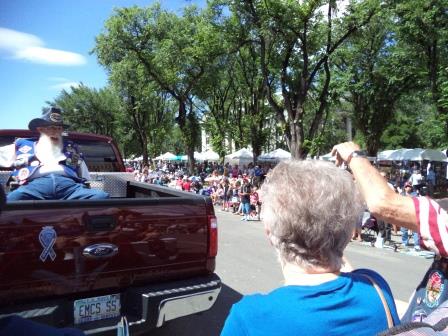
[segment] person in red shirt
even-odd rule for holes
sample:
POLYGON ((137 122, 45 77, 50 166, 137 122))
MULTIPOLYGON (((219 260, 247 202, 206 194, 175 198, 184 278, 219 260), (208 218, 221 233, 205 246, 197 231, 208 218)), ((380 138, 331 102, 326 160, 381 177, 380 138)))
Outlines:
POLYGON ((188 178, 184 177, 182 186, 182 190, 185 191, 190 192, 191 190, 191 182, 188 178))
POLYGON ((429 197, 410 197, 397 194, 392 190, 376 168, 372 166, 365 154, 355 142, 344 142, 333 147, 332 153, 336 158, 336 166, 344 164, 351 169, 370 212, 376 217, 395 225, 407 228, 420 234, 420 247, 435 252, 435 258, 433 263, 416 290, 407 311, 401 320, 405 322, 414 321, 422 321, 428 315, 448 299, 448 214, 439 204, 429 197))

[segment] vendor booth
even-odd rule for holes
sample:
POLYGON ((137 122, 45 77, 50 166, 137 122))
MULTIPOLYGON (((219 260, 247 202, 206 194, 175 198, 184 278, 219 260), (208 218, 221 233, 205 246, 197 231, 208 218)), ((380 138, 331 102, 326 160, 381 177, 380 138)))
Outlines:
POLYGON ((273 162, 278 162, 284 160, 290 159, 291 157, 291 153, 287 152, 287 151, 280 148, 277 149, 267 153, 261 154, 263 155, 258 156, 258 161, 273 162))
POLYGON ((438 150, 417 148, 412 149, 402 148, 404 149, 388 150, 379 152, 377 156, 377 163, 381 170, 386 171, 389 175, 391 182, 395 185, 402 187, 414 171, 418 171, 422 176, 422 185, 428 186, 431 192, 446 191, 447 183, 447 157, 444 152, 438 150), (433 177, 435 174, 435 180, 433 177))
POLYGON ((154 160, 168 161, 172 161, 176 160, 177 156, 169 152, 167 152, 163 154, 154 158, 154 160))
MULTIPOLYGON (((195 161, 204 161, 204 159, 202 155, 203 154, 196 151, 194 153, 194 157, 195 161)), ((182 161, 187 162, 188 160, 188 155, 181 155, 177 157, 181 159, 179 160, 182 161)))
POLYGON ((447 157, 442 151, 431 149, 424 149, 420 148, 408 149, 402 149, 381 151, 377 156, 379 161, 423 161, 425 160, 430 161, 443 162, 447 162, 447 157))
POLYGON ((212 150, 208 150, 206 151, 201 153, 201 155, 204 161, 210 161, 215 162, 219 161, 220 157, 218 153, 217 153, 212 150))
POLYGON ((250 163, 253 162, 253 153, 246 148, 243 148, 235 152, 225 156, 225 163, 229 162, 229 163, 233 165, 237 165, 240 167, 246 166, 250 163))

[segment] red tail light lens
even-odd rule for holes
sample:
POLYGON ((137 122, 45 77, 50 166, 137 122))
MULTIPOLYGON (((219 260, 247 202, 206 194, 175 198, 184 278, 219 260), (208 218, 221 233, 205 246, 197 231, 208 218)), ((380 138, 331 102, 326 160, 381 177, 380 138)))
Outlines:
POLYGON ((208 224, 209 240, 208 253, 208 257, 216 257, 218 248, 218 231, 217 218, 214 216, 208 216, 208 224))

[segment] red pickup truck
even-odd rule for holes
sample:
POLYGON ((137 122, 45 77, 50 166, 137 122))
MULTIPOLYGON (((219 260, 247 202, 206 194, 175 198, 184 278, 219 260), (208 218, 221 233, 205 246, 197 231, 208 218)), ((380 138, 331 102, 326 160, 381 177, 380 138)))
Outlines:
MULTIPOLYGON (((166 321, 208 310, 216 300, 221 288, 221 281, 214 272, 217 249, 217 222, 210 198, 143 183, 135 182, 132 173, 126 173, 119 151, 111 137, 69 132, 66 136, 79 145, 92 176, 90 187, 103 189, 112 196, 106 200, 40 201, 17 201, 3 204, 0 215, 0 319, 14 314, 57 327, 76 327, 91 335, 113 334, 123 316, 127 319, 132 336, 163 325, 166 321)), ((11 144, 16 137, 35 137, 34 133, 22 130, 0 130, 0 146, 11 144)), ((4 187, 10 172, 5 167, 0 173, 0 183, 4 187)))

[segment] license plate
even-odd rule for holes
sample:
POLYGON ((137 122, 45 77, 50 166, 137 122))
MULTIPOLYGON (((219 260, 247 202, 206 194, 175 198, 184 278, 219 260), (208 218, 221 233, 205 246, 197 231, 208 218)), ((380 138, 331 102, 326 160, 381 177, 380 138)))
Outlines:
POLYGON ((74 320, 75 324, 79 324, 87 322, 99 320, 116 317, 120 315, 120 298, 119 294, 114 294, 110 295, 81 299, 74 302, 74 320))

